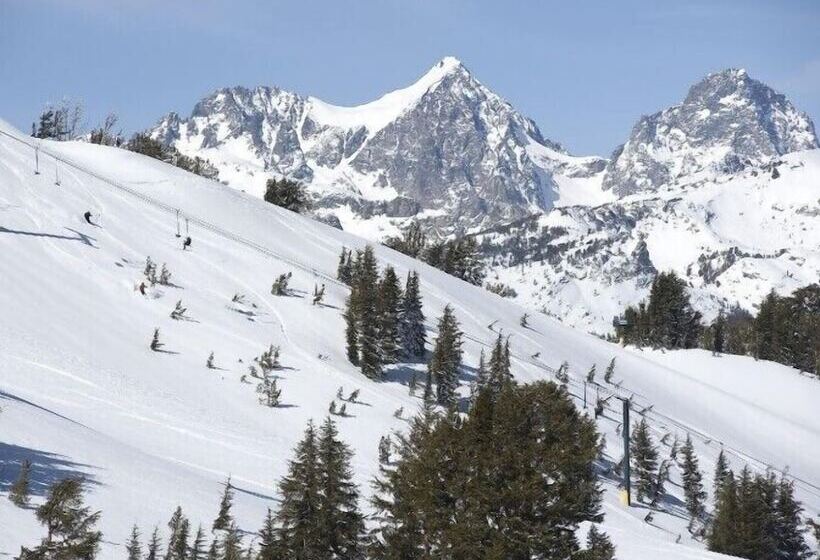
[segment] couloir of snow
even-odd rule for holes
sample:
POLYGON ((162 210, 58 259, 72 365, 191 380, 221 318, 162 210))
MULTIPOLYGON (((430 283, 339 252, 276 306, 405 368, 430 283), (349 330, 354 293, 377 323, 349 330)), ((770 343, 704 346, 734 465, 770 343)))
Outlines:
MULTIPOLYGON (((276 507, 277 483, 308 420, 322 421, 338 388, 361 391, 359 404, 347 404, 350 417, 337 419, 342 436, 354 449, 355 478, 366 497, 376 468, 379 436, 403 428, 420 403, 405 387, 413 372, 424 372, 424 364, 401 364, 388 368, 384 383, 369 382, 345 359, 342 308, 347 289, 332 281, 341 247, 364 247, 364 240, 267 204, 253 197, 124 150, 77 143, 40 142, 40 175, 35 175, 34 141, 0 120, 0 491, 6 493, 23 458, 34 461, 34 502, 39 504, 48 484, 62 476, 79 473, 90 480, 89 505, 103 512, 100 525, 106 536, 101 558, 123 558, 122 544, 134 522, 148 533, 156 523, 162 527, 178 504, 193 521, 210 528, 224 480, 230 473, 237 490, 235 512, 242 529, 256 531, 268 507, 276 507), (282 346, 280 384, 284 405, 273 410, 258 404, 253 385, 240 382, 250 362, 270 344, 282 346), (147 255, 172 271, 172 286, 155 286, 144 297, 136 290, 147 255), (292 271, 293 297, 272 297, 269 284, 277 274, 292 271), (166 208, 178 208, 188 218, 193 250, 182 252, 175 215, 166 208), (168 316, 179 299, 193 320, 176 322, 168 316), (310 305, 315 284, 327 284, 325 306, 310 305), (154 353, 147 346, 156 326, 168 352, 154 353), (204 363, 212 350, 218 370, 208 370, 204 363), (82 218, 90 210, 100 227, 89 226, 82 218), (234 294, 245 294, 245 304, 231 302, 234 294), (54 154, 85 171, 52 159, 54 154), (393 415, 402 406, 404 420, 393 415)), ((734 467, 788 469, 811 516, 820 509, 820 421, 816 413, 820 384, 786 367, 741 357, 714 357, 701 351, 660 353, 625 350, 536 313, 526 329, 518 324, 524 308, 381 246, 375 248, 381 265, 392 264, 402 278, 412 268, 421 273, 425 312, 432 326, 446 304, 452 304, 467 336, 462 392, 465 396, 480 349, 493 341, 498 331, 511 335, 515 375, 521 382, 552 378, 552 369, 566 359, 572 370, 570 389, 583 407, 583 375, 595 363, 600 377, 610 358, 617 357, 618 394, 633 397, 636 419, 643 408, 656 436, 692 434, 708 482, 722 441, 734 467)), ((650 525, 643 506, 627 508, 619 504, 615 479, 603 477, 605 530, 613 537, 621 560, 717 558, 688 536, 679 486, 668 484, 669 498, 650 525)), ((43 535, 32 511, 17 508, 0 498, 0 553, 13 555, 43 535)), ((620 403, 613 397, 599 426, 607 441, 606 460, 620 460, 620 403)), ((589 388, 588 413, 596 392, 613 390, 589 388)))

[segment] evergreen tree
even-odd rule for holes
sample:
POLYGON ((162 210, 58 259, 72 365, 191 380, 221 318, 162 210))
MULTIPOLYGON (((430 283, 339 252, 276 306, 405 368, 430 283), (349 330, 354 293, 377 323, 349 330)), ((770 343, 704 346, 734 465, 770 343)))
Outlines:
POLYGON ((179 320, 186 319, 187 308, 183 307, 180 299, 176 304, 174 310, 171 312, 170 317, 175 320, 179 320))
POLYGON ((10 488, 8 497, 12 503, 19 507, 24 507, 28 506, 30 499, 30 481, 31 461, 25 459, 21 462, 20 471, 16 480, 10 488))
POLYGON ((451 406, 455 401, 455 392, 458 385, 458 378, 462 355, 462 334, 457 320, 449 303, 445 308, 443 314, 438 323, 438 335, 428 368, 429 373, 435 379, 437 391, 437 402, 445 406, 451 406))
POLYGON ((289 282, 292 276, 292 272, 288 272, 279 275, 274 281, 271 288, 271 294, 278 296, 286 296, 290 294, 289 286, 289 282))
POLYGON ((188 550, 187 556, 188 560, 205 560, 206 556, 206 548, 205 535, 201 525, 198 527, 194 537, 188 550))
POLYGON ((568 374, 569 366, 568 362, 564 361, 560 365, 556 373, 556 379, 560 384, 565 385, 569 382, 569 376, 568 374))
POLYGON ((160 275, 157 281, 160 285, 168 286, 170 284, 171 274, 167 267, 165 263, 163 263, 161 268, 160 275))
POLYGON ((483 347, 480 352, 479 363, 477 369, 475 383, 473 389, 473 400, 489 386, 490 376, 485 360, 485 353, 483 347))
POLYGON ((492 395, 497 395, 505 385, 512 382, 512 374, 510 370, 508 338, 506 342, 499 333, 493 348, 489 361, 487 365, 487 372, 488 376, 486 385, 492 395))
POLYGON ((652 498, 654 494, 655 482, 655 473, 657 469, 658 452, 652 440, 646 420, 642 418, 631 435, 630 444, 630 451, 632 462, 632 472, 637 479, 637 499, 652 498))
POLYGON ((256 560, 279 560, 277 541, 277 532, 274 517, 270 508, 269 508, 262 528, 259 533, 259 552, 256 560))
POLYGON ((297 213, 302 213, 308 209, 310 205, 306 190, 297 182, 284 178, 278 180, 271 177, 266 184, 266 190, 264 196, 264 200, 270 203, 287 209, 297 213))
POLYGON ((341 252, 337 269, 337 279, 347 285, 351 285, 353 272, 352 259, 352 251, 343 247, 341 252))
POLYGON ((94 528, 100 517, 100 512, 93 513, 83 504, 83 481, 78 478, 66 478, 55 483, 51 488, 45 502, 36 509, 36 517, 40 523, 46 527, 47 534, 39 546, 31 550, 22 547, 20 560, 50 559, 78 559, 91 560, 96 557, 102 536, 101 532, 94 528))
POLYGON ((580 551, 574 532, 582 521, 600 520, 600 496, 593 464, 597 456, 599 442, 593 421, 580 415, 565 392, 553 384, 541 382, 521 386, 507 385, 495 399, 480 395, 465 417, 453 412, 439 416, 427 407, 411 423, 410 433, 399 435, 396 461, 382 466, 375 484, 374 503, 379 522, 372 539, 370 557, 388 560, 437 558, 496 559, 573 558, 580 551))
POLYGON ((129 539, 126 545, 127 560, 142 560, 142 547, 140 541, 140 534, 136 523, 132 528, 132 530, 129 539))
POLYGON ((161 543, 159 535, 159 531, 158 527, 155 527, 152 533, 151 538, 148 544, 147 552, 146 556, 146 560, 158 560, 160 555, 160 549, 161 543))
POLYGON ((425 385, 423 395, 423 403, 433 403, 433 375, 428 366, 428 369, 426 375, 425 385))
POLYGON ((418 272, 408 272, 403 298, 401 303, 399 319, 399 330, 402 347, 406 356, 413 358, 420 358, 424 356, 426 343, 425 317, 423 313, 418 272))
POLYGON ((599 530, 596 524, 592 524, 587 534, 586 549, 572 558, 575 560, 614 560, 615 548, 608 536, 604 532, 599 530))
POLYGON ((596 371, 597 365, 595 364, 594 363, 588 372, 586 378, 586 382, 591 384, 595 382, 596 371))
POLYGON ((212 528, 213 531, 229 529, 233 521, 231 511, 233 503, 233 487, 231 483, 231 477, 229 476, 225 483, 223 493, 220 502, 219 511, 217 516, 213 523, 212 528))
POLYGON ((161 350, 165 343, 160 342, 159 337, 159 328, 155 328, 150 345, 149 346, 151 350, 156 352, 161 350))
POLYGON ((725 340, 726 320, 722 311, 720 311, 718 316, 715 321, 712 328, 713 333, 712 350, 714 354, 720 354, 724 352, 725 344, 725 340))
POLYGON ((358 329, 359 363, 362 373, 370 379, 380 380, 382 376, 382 360, 379 343, 378 320, 378 276, 377 265, 373 248, 368 245, 362 253, 357 263, 354 280, 355 306, 355 315, 358 329))
POLYGON ((168 523, 169 533, 169 538, 165 556, 165 560, 186 560, 188 557, 188 547, 189 525, 187 518, 183 515, 182 508, 178 506, 172 516, 168 523))
POLYGON ((266 406, 271 407, 276 407, 280 405, 281 390, 277 386, 276 378, 266 374, 258 385, 256 390, 259 395, 259 401, 266 406))
POLYGON ((324 537, 320 533, 317 526, 320 503, 320 474, 318 466, 318 447, 315 429, 311 421, 306 428, 303 439, 299 442, 295 450, 294 457, 289 464, 288 473, 280 482, 281 506, 276 515, 276 520, 279 525, 279 547, 283 558, 302 560, 311 560, 322 557, 319 545, 324 537))
POLYGON ((689 528, 691 530, 695 521, 702 518, 704 514, 704 501, 707 495, 703 489, 701 471, 700 473, 698 462, 690 436, 687 433, 687 438, 681 450, 683 457, 682 474, 683 486, 687 511, 690 516, 690 521, 689 528))
POLYGON ((320 430, 317 446, 319 499, 318 504, 317 532, 322 536, 322 540, 318 545, 324 558, 340 558, 353 559, 362 557, 361 550, 361 539, 364 529, 363 518, 358 509, 358 491, 352 480, 352 470, 349 464, 353 454, 349 449, 338 437, 338 432, 333 421, 328 417, 320 430))
POLYGON ((612 379, 614 374, 616 362, 616 358, 613 357, 610 362, 605 371, 604 378, 605 383, 610 384, 612 383, 612 379))
POLYGON ((386 266, 378 290, 378 328, 379 346, 383 363, 396 363, 402 351, 400 329, 400 312, 403 296, 401 287, 395 271, 391 266, 386 266))
POLYGON ((349 296, 346 300, 346 308, 343 317, 345 321, 346 351, 348 360, 354 365, 359 365, 358 329, 356 322, 355 310, 353 308, 353 297, 349 296))
POLYGON ((238 528, 232 520, 225 530, 225 534, 219 546, 220 560, 242 560, 243 553, 242 546, 242 536, 238 528))
POLYGON ((713 486, 715 502, 719 499, 719 495, 723 484, 731 474, 724 453, 723 449, 721 449, 718 456, 716 463, 713 480, 713 486))
POLYGON ((794 497, 794 484, 783 477, 778 484, 777 493, 777 504, 774 516, 774 534, 777 557, 787 560, 801 560, 813 557, 805 540, 801 517, 803 512, 802 505, 794 497))

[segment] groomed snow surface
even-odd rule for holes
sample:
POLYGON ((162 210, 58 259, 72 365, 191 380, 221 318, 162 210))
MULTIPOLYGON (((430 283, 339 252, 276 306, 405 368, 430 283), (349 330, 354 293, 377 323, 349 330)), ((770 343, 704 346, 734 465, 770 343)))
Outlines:
MULTIPOLYGON (((34 149, 0 133, 0 483, 2 494, 16 477, 21 459, 33 460, 34 503, 40 503, 49 484, 63 476, 82 474, 91 481, 88 503, 102 512, 103 558, 123 558, 122 544, 134 522, 145 532, 165 523, 178 504, 195 524, 211 525, 225 478, 230 474, 237 489, 235 513, 243 530, 258 530, 267 507, 276 507, 277 484, 308 419, 322 420, 338 388, 360 391, 361 404, 348 404, 350 418, 338 419, 342 437, 354 448, 355 479, 366 496, 376 469, 378 437, 408 424, 393 413, 403 406, 405 419, 420 405, 404 386, 414 371, 423 372, 424 364, 399 364, 389 369, 385 383, 368 382, 345 358, 341 309, 348 290, 332 281, 341 247, 363 248, 363 240, 267 204, 255 198, 127 151, 78 143, 41 143, 39 176, 34 174, 34 149), (273 410, 259 405, 253 385, 239 382, 250 362, 272 343, 282 347, 280 382, 284 405, 273 410), (155 286, 143 297, 136 289, 147 256, 171 270, 173 286, 155 286), (192 250, 182 252, 174 213, 145 201, 146 196, 191 216, 192 250), (292 270, 293 297, 273 297, 269 291, 274 276, 292 270), (53 153, 129 189, 129 193, 51 158, 53 153), (168 315, 179 299, 188 310, 191 321, 173 321, 168 315), (312 306, 309 295, 321 283, 327 283, 325 306, 312 306), (158 326, 167 352, 152 352, 147 345, 158 326), (86 225, 82 214, 89 209, 100 227, 86 225), (204 363, 212 350, 218 370, 208 370, 204 363), (245 295, 245 304, 231 302, 234 293, 245 295), (227 237, 193 219, 216 225, 227 237)), ((421 274, 426 316, 433 322, 447 303, 452 304, 466 334, 463 395, 483 345, 491 344, 499 330, 512 336, 515 376, 522 382, 553 377, 550 370, 565 360, 571 364, 572 389, 582 407, 582 377, 594 362, 602 373, 612 356, 617 358, 616 378, 625 397, 633 394, 636 410, 654 405, 646 414, 656 435, 692 433, 708 481, 722 441, 736 469, 746 463, 761 472, 767 464, 796 476, 798 495, 815 518, 820 507, 820 418, 816 413, 820 383, 780 365, 698 351, 661 353, 627 351, 533 313, 529 329, 518 326, 523 308, 385 248, 375 248, 381 265, 392 264, 402 278, 412 268, 421 274)), ((602 479, 606 530, 615 541, 620 560, 717 558, 688 536, 679 486, 668 484, 671 495, 651 524, 644 523, 646 508, 621 506, 613 479, 602 479)), ((20 546, 36 544, 43 533, 32 513, 0 498, 0 554, 16 555, 20 546)), ((611 462, 620 460, 619 403, 613 398, 599 424, 611 462)), ((0 132, 33 141, 0 121, 0 132)), ((590 415, 596 389, 589 388, 590 415)))

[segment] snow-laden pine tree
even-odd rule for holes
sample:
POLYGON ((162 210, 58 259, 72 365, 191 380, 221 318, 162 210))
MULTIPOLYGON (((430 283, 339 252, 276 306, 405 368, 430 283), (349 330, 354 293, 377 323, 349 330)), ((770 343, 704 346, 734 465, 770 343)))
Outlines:
POLYGON ((206 540, 204 531, 201 525, 198 527, 187 553, 187 560, 205 560, 207 552, 206 547, 206 540))
POLYGON ((233 487, 231 481, 231 477, 229 476, 224 484, 224 488, 220 503, 218 514, 213 523, 212 528, 213 531, 222 530, 227 530, 233 522, 231 511, 233 503, 233 487))
POLYGON ((633 431, 630 440, 630 450, 632 466, 632 474, 637 478, 636 493, 638 501, 647 498, 652 498, 654 493, 658 456, 658 452, 652 440, 646 420, 642 418, 633 431))
POLYGON ((403 297, 402 289, 395 271, 391 266, 387 266, 384 271, 378 287, 378 299, 377 304, 379 346, 383 363, 396 363, 402 352, 402 341, 400 335, 400 309, 403 297))
POLYGON ((605 383, 610 384, 612 383, 613 376, 615 371, 616 362, 616 358, 613 357, 607 367, 605 371, 604 378, 605 383))
POLYGON ((155 527, 152 533, 151 538, 148 543, 148 545, 145 560, 159 560, 160 556, 161 541, 159 534, 159 528, 155 527))
POLYGON ((455 403, 455 393, 458 386, 458 379, 462 356, 462 334, 457 320, 451 306, 448 304, 438 322, 438 334, 432 356, 427 369, 435 381, 437 390, 436 397, 439 404, 449 407, 455 403))
POLYGON ((615 548, 608 536, 603 531, 599 530, 597 524, 592 524, 587 535, 586 548, 573 557, 573 559, 582 560, 614 560, 615 548))
POLYGON ((277 381, 275 377, 266 373, 261 381, 257 386, 256 391, 259 395, 259 400, 261 404, 270 407, 276 407, 280 405, 281 390, 277 386, 277 381))
POLYGON ((423 313, 418 272, 414 271, 408 272, 400 309, 399 320, 399 329, 401 341, 401 345, 406 356, 410 358, 421 358, 425 355, 426 337, 426 330, 424 325, 425 317, 423 313))
POLYGON ((507 384, 512 383, 513 379, 510 367, 509 350, 509 339, 505 340, 499 332, 494 345, 487 366, 487 377, 486 388, 490 391, 492 395, 497 395, 507 384))
POLYGON ((125 546, 126 554, 126 560, 143 560, 142 549, 140 541, 140 534, 136 523, 132 528, 129 538, 125 546))
POLYGON ((189 521, 184 515, 181 507, 178 506, 172 516, 168 523, 169 533, 168 543, 165 556, 165 560, 187 560, 188 554, 189 521))
POLYGON ((692 530, 695 522, 703 517, 705 512, 704 503, 707 493, 703 490, 702 475, 699 469, 698 459, 690 436, 687 434, 686 440, 681 449, 681 454, 683 455, 682 474, 683 486, 687 511, 690 517, 689 529, 692 530))

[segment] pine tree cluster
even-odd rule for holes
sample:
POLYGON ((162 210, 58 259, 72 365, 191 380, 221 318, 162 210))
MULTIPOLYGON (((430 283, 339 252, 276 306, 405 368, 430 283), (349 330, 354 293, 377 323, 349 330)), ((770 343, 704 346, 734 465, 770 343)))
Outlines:
POLYGON ((763 475, 753 474, 745 467, 737 477, 729 470, 717 490, 714 518, 708 537, 709 549, 716 552, 756 560, 779 558, 790 560, 801 560, 812 557, 804 537, 804 529, 801 518, 802 507, 794 497, 793 484, 785 478, 777 479, 773 474, 763 475))
POLYGON ((219 170, 209 161, 196 156, 192 158, 184 155, 172 146, 167 146, 145 133, 137 133, 126 143, 126 148, 130 151, 154 158, 200 176, 214 180, 218 180, 219 170))
POLYGON ((626 325, 616 325, 617 334, 624 344, 646 345, 667 349, 692 348, 697 346, 702 329, 700 313, 692 310, 685 282, 674 272, 658 274, 653 281, 648 302, 639 304, 638 308, 628 307, 623 315, 626 325))
MULTIPOLYGON (((373 501, 379 522, 372 535, 371 557, 384 559, 427 558, 570 558, 580 551, 574 531, 582 521, 600 521, 600 497, 593 466, 600 443, 592 421, 579 414, 565 392, 554 384, 541 382, 520 387, 510 383, 494 396, 487 390, 481 391, 466 416, 455 413, 438 414, 429 406, 411 422, 410 433, 398 435, 392 464, 382 463, 373 501)), ((582 556, 591 559, 611 559, 611 543, 599 533, 590 537, 597 554, 582 556)))
POLYGON ((475 285, 481 285, 485 276, 485 267, 480 255, 478 245, 474 237, 468 237, 452 240, 429 243, 418 222, 414 222, 398 237, 393 237, 386 240, 385 245, 393 249, 423 261, 445 272, 475 285))
POLYGON ((272 178, 267 180, 264 200, 270 203, 287 209, 297 213, 302 213, 309 209, 310 205, 307 193, 304 187, 298 182, 286 178, 278 179, 272 178))
POLYGON ((458 322, 451 306, 447 305, 438 323, 438 334, 428 367, 428 379, 436 382, 436 399, 438 403, 446 407, 450 407, 456 404, 456 390, 459 384, 459 373, 462 361, 462 333, 458 322))
POLYGON ((368 246, 362 251, 358 251, 354 257, 345 248, 340 258, 339 277, 350 284, 351 292, 346 302, 346 308, 344 312, 347 354, 350 361, 361 368, 362 373, 372 379, 381 379, 384 365, 397 362, 401 357, 423 357, 426 340, 418 276, 414 271, 409 274, 403 291, 394 269, 388 265, 380 277, 373 248, 368 246))

